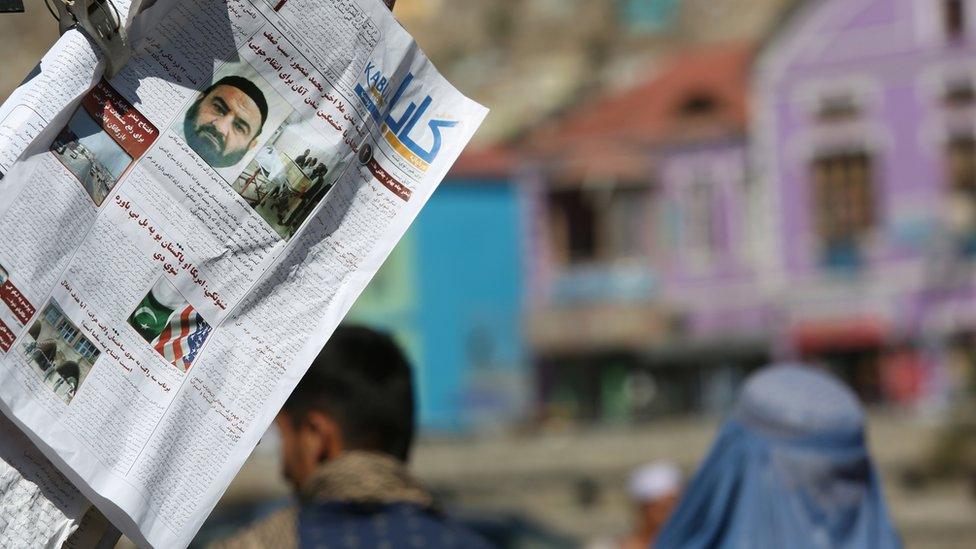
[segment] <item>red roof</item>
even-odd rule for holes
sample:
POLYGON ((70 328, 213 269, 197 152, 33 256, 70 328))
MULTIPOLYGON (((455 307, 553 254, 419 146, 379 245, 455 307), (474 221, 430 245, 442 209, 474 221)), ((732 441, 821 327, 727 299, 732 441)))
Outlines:
POLYGON ((517 162, 516 150, 504 145, 492 145, 485 147, 465 150, 455 163, 449 173, 448 178, 505 177, 511 174, 517 162))
POLYGON ((572 151, 588 148, 590 143, 614 141, 631 145, 651 145, 705 139, 744 132, 747 122, 747 103, 749 72, 753 49, 750 45, 737 43, 706 46, 679 53, 666 59, 648 80, 618 94, 602 98, 569 111, 568 115, 532 135, 531 142, 536 152, 578 154, 572 151))

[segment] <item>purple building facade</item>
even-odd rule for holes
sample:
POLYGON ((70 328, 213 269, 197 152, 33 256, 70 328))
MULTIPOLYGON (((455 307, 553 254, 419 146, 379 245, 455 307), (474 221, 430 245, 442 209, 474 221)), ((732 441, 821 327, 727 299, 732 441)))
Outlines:
POLYGON ((538 392, 544 415, 625 423, 661 414, 721 409, 730 400, 736 381, 769 359, 761 300, 757 295, 743 312, 743 295, 719 306, 712 295, 739 283, 755 293, 755 272, 749 242, 748 112, 746 106, 752 48, 741 44, 723 44, 684 52, 661 63, 652 78, 628 90, 584 105, 552 126, 535 132, 522 183, 532 230, 528 238, 529 328, 538 392))
POLYGON ((724 44, 667 60, 645 84, 587 105, 532 137, 534 153, 523 164, 521 187, 529 229, 526 247, 530 346, 543 413, 607 421, 638 420, 655 414, 722 409, 747 372, 770 361, 800 359, 825 365, 846 379, 867 401, 910 404, 943 400, 973 370, 976 321, 976 0, 812 0, 797 3, 758 49, 724 44))
POLYGON ((976 325, 976 287, 972 262, 976 235, 976 2, 969 0, 824 0, 799 3, 763 47, 754 65, 750 154, 756 177, 755 209, 758 222, 754 244, 758 288, 775 310, 781 352, 821 360, 833 366, 868 398, 908 401, 945 396, 951 364, 971 369, 972 332, 976 325))

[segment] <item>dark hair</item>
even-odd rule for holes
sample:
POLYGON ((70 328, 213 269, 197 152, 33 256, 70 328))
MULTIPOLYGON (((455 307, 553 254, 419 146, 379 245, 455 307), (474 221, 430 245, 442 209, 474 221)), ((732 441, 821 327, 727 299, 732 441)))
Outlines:
POLYGON ((339 327, 326 344, 282 408, 298 422, 312 409, 328 413, 339 425, 348 448, 386 453, 404 462, 408 459, 414 435, 414 396, 410 364, 400 348, 389 335, 366 327, 345 325, 339 327))
POLYGON ((256 104, 261 114, 261 126, 255 135, 260 134, 267 119, 269 111, 269 107, 264 94, 256 84, 249 80, 240 76, 233 75, 225 77, 214 83, 208 88, 202 92, 202 97, 206 97, 216 88, 223 85, 234 87, 248 95, 256 104))

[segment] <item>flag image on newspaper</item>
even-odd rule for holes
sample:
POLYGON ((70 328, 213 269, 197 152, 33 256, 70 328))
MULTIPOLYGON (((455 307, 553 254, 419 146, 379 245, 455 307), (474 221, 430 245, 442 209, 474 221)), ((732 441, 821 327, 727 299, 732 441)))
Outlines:
POLYGON ((468 143, 487 112, 442 78, 380 0, 158 0, 130 18, 130 1, 113 0, 130 36, 134 55, 114 76, 105 77, 103 56, 78 30, 67 31, 0 111, 0 409, 111 522, 142 547, 183 547, 189 543, 313 359, 468 143))
POLYGON ((166 278, 160 278, 139 304, 128 319, 129 324, 168 362, 185 371, 192 365, 194 359, 211 331, 211 327, 166 278))

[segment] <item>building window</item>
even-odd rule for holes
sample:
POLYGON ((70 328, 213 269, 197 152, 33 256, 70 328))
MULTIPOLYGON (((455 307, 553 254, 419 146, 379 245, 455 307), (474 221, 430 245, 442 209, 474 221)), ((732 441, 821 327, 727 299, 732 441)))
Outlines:
POLYGON ((97 349, 94 344, 86 339, 82 338, 74 345, 74 349, 82 356, 90 360, 92 360, 98 353, 97 349))
POLYGON ((714 95, 706 91, 699 91, 691 94, 684 98, 680 104, 678 110, 679 115, 684 118, 704 118, 715 114, 719 110, 720 102, 714 95))
POLYGON ((688 190, 686 201, 686 212, 683 231, 684 235, 683 239, 685 248, 689 251, 701 262, 709 262, 718 249, 718 235, 717 231, 719 227, 717 216, 715 196, 715 190, 711 182, 705 179, 697 179, 688 190))
POLYGON ((553 239, 553 247, 565 263, 582 263, 595 260, 597 256, 597 234, 596 206, 592 194, 578 188, 556 190, 550 194, 549 200, 551 231, 553 239))
POLYGON ((967 257, 976 256, 976 135, 960 135, 950 139, 947 152, 947 170, 949 188, 948 219, 951 231, 957 241, 960 253, 967 257))
POLYGON ((77 337, 79 333, 77 329, 67 320, 63 320, 58 327, 58 332, 61 338, 66 342, 71 343, 77 337))
POLYGON ((950 141, 948 149, 949 161, 949 173, 950 185, 952 189, 968 192, 976 192, 976 138, 972 135, 954 136, 950 141))
POLYGON ((44 314, 45 319, 51 326, 56 326, 62 316, 60 310, 56 307, 50 304, 47 308, 44 314))
POLYGON ((645 236, 645 229, 648 225, 648 189, 641 187, 614 188, 609 197, 608 213, 606 237, 606 248, 608 257, 617 260, 623 260, 639 258, 647 255, 647 240, 645 236))
POLYGON ((966 17, 966 8, 964 0, 943 0, 943 24, 946 37, 951 41, 955 41, 960 39, 964 36, 966 17))
POLYGON ((563 263, 580 264, 601 261, 611 261, 631 259, 647 255, 645 229, 648 225, 648 191, 647 187, 627 186, 607 186, 594 189, 585 189, 578 187, 553 190, 549 195, 550 227, 553 248, 563 263))
POLYGON ((837 94, 824 97, 821 102, 817 115, 820 120, 824 122, 832 122, 845 121, 857 118, 860 113, 860 109, 854 97, 848 94, 837 94))
POLYGON ((951 107, 966 107, 972 105, 976 100, 976 91, 970 78, 966 77, 948 81, 946 85, 944 99, 946 106, 951 107))
POLYGON ((830 268, 857 268, 862 263, 861 248, 863 240, 875 224, 875 211, 871 159, 866 152, 849 151, 820 156, 813 164, 814 198, 814 216, 816 220, 816 228, 822 247, 822 262, 830 268))

